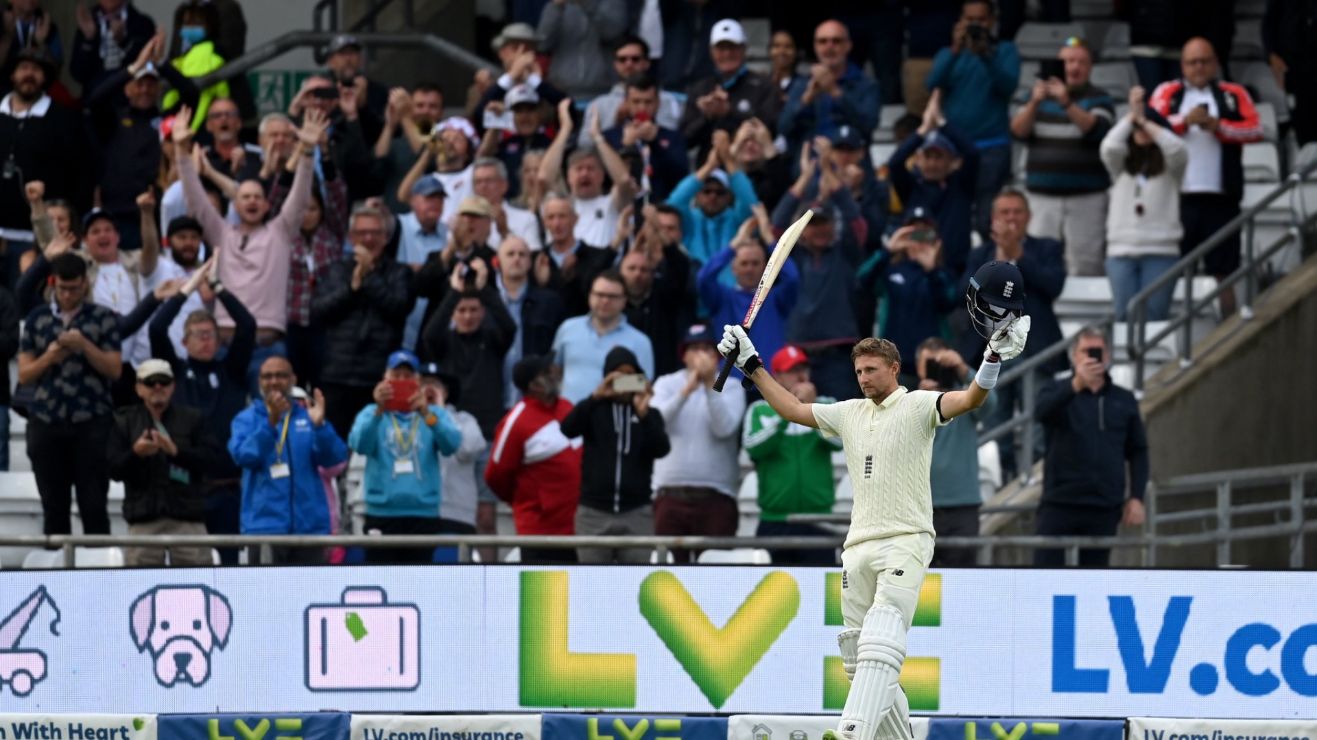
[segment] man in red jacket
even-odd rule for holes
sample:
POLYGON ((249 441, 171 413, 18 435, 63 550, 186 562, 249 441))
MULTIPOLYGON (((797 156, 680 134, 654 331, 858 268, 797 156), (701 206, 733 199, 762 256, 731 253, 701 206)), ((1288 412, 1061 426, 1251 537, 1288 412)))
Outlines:
MULTIPOLYGON (((572 535, 581 479, 581 439, 568 439, 559 425, 572 409, 572 404, 559 396, 561 385, 561 371, 548 356, 530 356, 518 361, 512 370, 513 382, 523 397, 500 421, 495 430, 493 447, 484 475, 488 486, 499 498, 512 506, 517 533, 521 535, 572 535)), ((559 563, 576 561, 575 550, 567 549, 521 547, 521 563, 559 563)))

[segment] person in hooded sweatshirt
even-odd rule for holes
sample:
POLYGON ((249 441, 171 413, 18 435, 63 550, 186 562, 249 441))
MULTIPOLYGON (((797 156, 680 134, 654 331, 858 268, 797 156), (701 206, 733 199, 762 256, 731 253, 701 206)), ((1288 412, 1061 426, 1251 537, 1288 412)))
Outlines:
MULTIPOLYGON (((603 380, 590 396, 580 401, 563 420, 561 427, 565 436, 583 439, 581 494, 575 517, 575 530, 577 535, 652 535, 654 531, 653 511, 650 498, 653 461, 668 455, 670 444, 661 413, 649 405, 654 393, 648 379, 643 377, 638 360, 631 350, 618 345, 605 358, 603 380)), ((650 551, 645 548, 579 548, 578 556, 580 563, 589 564, 618 562, 644 564, 649 562, 650 551)))

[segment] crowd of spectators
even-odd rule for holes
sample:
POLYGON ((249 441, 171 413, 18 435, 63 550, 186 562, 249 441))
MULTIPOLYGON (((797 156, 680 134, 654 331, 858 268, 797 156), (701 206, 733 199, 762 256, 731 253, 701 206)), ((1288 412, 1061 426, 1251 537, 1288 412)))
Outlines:
MULTIPOLYGON (((82 3, 67 40, 37 0, 13 0, 1 36, 0 351, 18 359, 18 389, 0 398, 28 417, 27 446, 50 534, 69 532, 72 489, 87 533, 108 532, 107 481, 125 482, 124 514, 134 533, 318 534, 344 530, 341 475, 352 451, 364 458, 365 530, 379 535, 494 532, 497 501, 510 505, 519 534, 734 534, 742 448, 759 471, 760 534, 817 534, 788 515, 832 510, 831 442, 783 419, 735 382, 715 393, 718 330, 743 316, 779 233, 807 211, 813 216, 749 333, 791 393, 817 404, 859 396, 848 353, 861 337, 887 336, 900 348, 908 387, 955 388, 973 378, 966 361, 984 348, 957 308, 973 270, 992 259, 1019 266, 1034 330, 1025 359, 1063 338, 1052 306, 1069 276, 1109 276, 1119 319, 1131 298, 1240 211, 1242 145, 1263 135, 1249 90, 1223 78, 1215 46, 1180 18, 1176 65, 1141 63, 1126 115, 1092 79, 1093 53, 1083 38, 1066 39, 1022 106, 1011 106, 1021 76, 1017 4, 976 1, 909 4, 907 57, 879 30, 892 7, 838 15, 813 27, 807 64, 789 28, 772 34, 767 72, 749 67, 746 29, 703 2, 634 15, 623 0, 549 0, 537 18, 507 24, 492 42, 499 70, 477 72, 465 101, 430 83, 390 88, 368 75, 361 42, 345 34, 328 46, 326 68, 304 82, 286 110, 256 117, 246 82, 193 83, 244 50, 246 27, 239 2, 185 1, 175 14, 172 41, 128 0, 82 3), (886 162, 871 159, 881 104, 904 99, 910 114, 896 124, 897 147, 886 162), (1024 171, 1012 172, 1012 142, 1028 145, 1024 171), (59 82, 65 62, 80 96, 59 82)), ((1074 475, 1050 488, 1040 526, 1055 534, 1096 526, 1083 507, 1118 508, 1127 524, 1142 518, 1126 501, 1122 463, 1133 465, 1133 502, 1148 474, 1141 426, 1115 461, 1090 459, 1114 417, 1087 419, 1090 398, 1138 418, 1136 406, 1112 389, 1104 338, 1085 335, 1072 355, 1041 366, 1038 421, 1048 429, 1048 473, 1101 466, 1101 476, 1074 475), (1073 380, 1050 382, 1073 363, 1073 380)), ((940 431, 932 476, 939 532, 978 533, 977 418, 940 431)), ((1309 78, 1308 43, 1292 38, 1277 1, 1265 23, 1272 67, 1291 86, 1309 78)), ((1238 234, 1206 258, 1206 272, 1221 279, 1239 265, 1238 234)), ((1008 420, 1022 403, 1015 383, 977 414, 986 422, 1008 420)), ((645 561, 647 552, 581 549, 581 562, 645 561)), ((369 555, 376 562, 428 561, 430 552, 393 548, 369 555)), ((343 554, 292 548, 275 553, 284 562, 317 562, 343 554)), ((572 559, 570 550, 522 548, 523 562, 572 559)), ((1311 137, 1311 98, 1299 95, 1294 130, 1311 137)), ((793 562, 832 562, 830 551, 775 554, 793 562)), ((1170 288, 1149 303, 1149 319, 1166 317, 1170 288)), ((162 551, 133 551, 133 563, 162 562, 162 551)), ((199 553, 174 549, 171 563, 194 563, 199 553)), ((1002 445, 1003 468, 1014 474, 1013 447, 1002 445)), ((966 552, 946 551, 943 563, 968 563, 966 552)))

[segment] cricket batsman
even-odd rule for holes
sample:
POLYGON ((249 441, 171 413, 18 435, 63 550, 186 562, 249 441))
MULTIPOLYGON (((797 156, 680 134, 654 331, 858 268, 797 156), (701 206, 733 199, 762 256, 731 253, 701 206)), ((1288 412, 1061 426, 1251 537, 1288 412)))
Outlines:
POLYGON ((896 382, 902 362, 896 345, 886 339, 866 338, 856 344, 851 353, 856 377, 865 398, 829 404, 805 404, 771 377, 742 326, 726 325, 718 349, 757 386, 768 404, 787 420, 818 429, 842 441, 854 497, 851 520, 842 555, 842 606, 845 628, 838 637, 844 667, 852 682, 837 732, 824 733, 825 740, 911 739, 908 702, 898 682, 906 651, 906 634, 912 621, 920 588, 935 546, 929 473, 935 429, 981 406, 998 379, 1002 361, 1016 358, 1025 347, 1031 319, 1023 315, 1024 284, 1020 271, 1012 263, 993 261, 982 266, 972 277, 965 301, 976 331, 989 342, 981 365, 970 387, 960 391, 908 391, 896 382))

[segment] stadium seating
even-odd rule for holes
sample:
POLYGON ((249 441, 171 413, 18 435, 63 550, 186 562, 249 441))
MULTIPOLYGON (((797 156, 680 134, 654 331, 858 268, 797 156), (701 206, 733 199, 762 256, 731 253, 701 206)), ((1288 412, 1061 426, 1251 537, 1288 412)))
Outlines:
POLYGON ((697 559, 698 564, 745 564, 766 565, 771 564, 772 560, 768 550, 755 548, 738 548, 730 550, 706 550, 701 552, 697 559))
MULTIPOLYGON (((97 548, 84 548, 76 549, 75 556, 76 568, 124 568, 124 553, 119 547, 97 548)), ((54 550, 37 549, 29 552, 23 562, 22 569, 51 569, 64 567, 64 558, 63 551, 58 549, 54 550)))
POLYGON ((1083 37, 1085 30, 1077 23, 1044 23, 1026 22, 1020 27, 1015 38, 1015 43, 1022 59, 1031 59, 1038 60, 1055 58, 1058 50, 1069 37, 1083 37))

